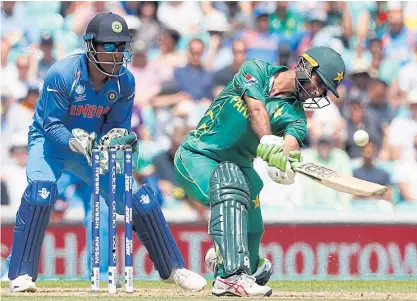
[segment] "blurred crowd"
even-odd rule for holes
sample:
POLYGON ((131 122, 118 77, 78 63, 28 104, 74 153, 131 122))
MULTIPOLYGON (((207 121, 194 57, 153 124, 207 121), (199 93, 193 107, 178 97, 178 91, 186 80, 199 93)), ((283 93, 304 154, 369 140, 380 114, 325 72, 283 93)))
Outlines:
MULTIPOLYGON (((140 140, 141 154, 135 177, 140 182, 152 182, 165 197, 164 207, 184 215, 193 215, 197 218, 206 218, 206 211, 186 196, 176 182, 173 173, 173 156, 179 144, 204 114, 213 99, 232 78, 246 59, 261 59, 274 64, 292 67, 301 53, 313 46, 330 46, 341 54, 346 64, 345 78, 338 89, 340 99, 330 95, 332 104, 322 109, 306 111, 308 122, 308 133, 303 148, 304 160, 313 161, 346 174, 388 186, 387 192, 370 200, 336 192, 300 176, 293 186, 284 186, 273 183, 266 174, 262 162, 255 161, 255 166, 264 180, 265 186, 261 194, 262 208, 296 210, 326 208, 341 210, 376 204, 381 208, 416 208, 417 195, 417 2, 325 2, 319 1, 297 2, 276 1, 214 2, 205 1, 147 2, 136 1, 96 2, 13 2, 3 1, 1 11, 1 205, 17 209, 26 183, 25 168, 28 150, 27 133, 46 72, 58 60, 72 54, 84 51, 82 36, 89 20, 98 13, 113 12, 122 15, 126 20, 134 39, 133 48, 134 54, 129 68, 135 77, 136 85, 135 107, 132 125, 140 140), (370 141, 365 147, 358 147, 353 140, 353 133, 361 128, 369 133, 370 141)), ((69 175, 65 175, 56 207, 56 216, 65 216, 65 210, 82 205, 76 192, 80 181, 69 175)))

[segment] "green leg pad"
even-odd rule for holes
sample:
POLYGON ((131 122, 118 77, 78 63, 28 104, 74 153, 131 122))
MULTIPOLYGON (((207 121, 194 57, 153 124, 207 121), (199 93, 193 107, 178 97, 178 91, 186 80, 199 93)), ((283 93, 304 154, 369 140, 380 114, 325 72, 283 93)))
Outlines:
POLYGON ((241 170, 236 164, 229 162, 222 162, 217 166, 212 175, 210 183, 210 195, 211 217, 209 227, 209 232, 213 239, 217 254, 219 254, 218 259, 219 268, 218 273, 221 277, 227 277, 238 272, 243 271, 250 274, 250 265, 248 243, 247 230, 248 208, 250 200, 249 189, 244 176, 241 170))

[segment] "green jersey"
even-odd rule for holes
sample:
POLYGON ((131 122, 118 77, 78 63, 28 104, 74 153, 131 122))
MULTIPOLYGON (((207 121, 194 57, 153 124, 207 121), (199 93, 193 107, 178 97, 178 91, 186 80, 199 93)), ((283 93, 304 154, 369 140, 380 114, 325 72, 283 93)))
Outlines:
POLYGON ((206 156, 217 161, 231 161, 242 167, 252 167, 253 161, 259 141, 251 126, 247 106, 243 98, 244 94, 264 102, 270 118, 272 133, 279 136, 292 135, 299 141, 300 145, 306 134, 306 120, 302 104, 295 96, 287 97, 268 97, 273 83, 275 73, 288 70, 285 66, 275 66, 260 60, 251 60, 245 62, 233 79, 215 99, 195 130, 191 131, 182 144, 183 148, 206 156))

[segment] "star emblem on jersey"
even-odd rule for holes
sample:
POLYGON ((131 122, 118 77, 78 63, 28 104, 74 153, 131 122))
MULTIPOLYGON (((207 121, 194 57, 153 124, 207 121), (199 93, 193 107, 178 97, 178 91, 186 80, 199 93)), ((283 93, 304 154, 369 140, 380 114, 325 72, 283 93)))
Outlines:
POLYGON ((341 82, 344 77, 344 72, 342 71, 343 72, 338 73, 340 72, 337 72, 337 77, 333 79, 336 81, 338 81, 338 84, 341 82))
POLYGON ((117 98, 117 94, 114 90, 110 90, 109 92, 108 90, 107 96, 107 100, 111 102, 114 102, 117 98))
POLYGON ((121 32, 123 28, 122 24, 118 21, 114 21, 111 26, 113 31, 113 32, 118 33, 120 33, 121 32))
POLYGON ((251 75, 249 74, 248 73, 245 77, 245 82, 249 84, 255 84, 257 80, 251 75))
POLYGON ((258 194, 255 199, 251 201, 254 203, 254 208, 260 207, 260 203, 259 196, 258 194))
POLYGON ((278 107, 276 111, 274 113, 273 118, 275 118, 281 116, 282 116, 282 112, 283 108, 278 107))

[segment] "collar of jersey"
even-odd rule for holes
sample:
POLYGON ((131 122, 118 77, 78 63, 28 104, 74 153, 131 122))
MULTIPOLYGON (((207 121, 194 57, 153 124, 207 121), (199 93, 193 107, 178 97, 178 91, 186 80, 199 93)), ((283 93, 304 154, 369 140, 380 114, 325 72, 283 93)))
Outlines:
POLYGON ((88 64, 87 54, 84 54, 82 57, 80 64, 81 79, 88 82, 89 81, 88 66, 87 68, 88 64))
POLYGON ((270 70, 270 77, 268 90, 268 94, 269 94, 272 88, 274 77, 276 73, 289 70, 289 68, 285 66, 273 66, 270 70))

